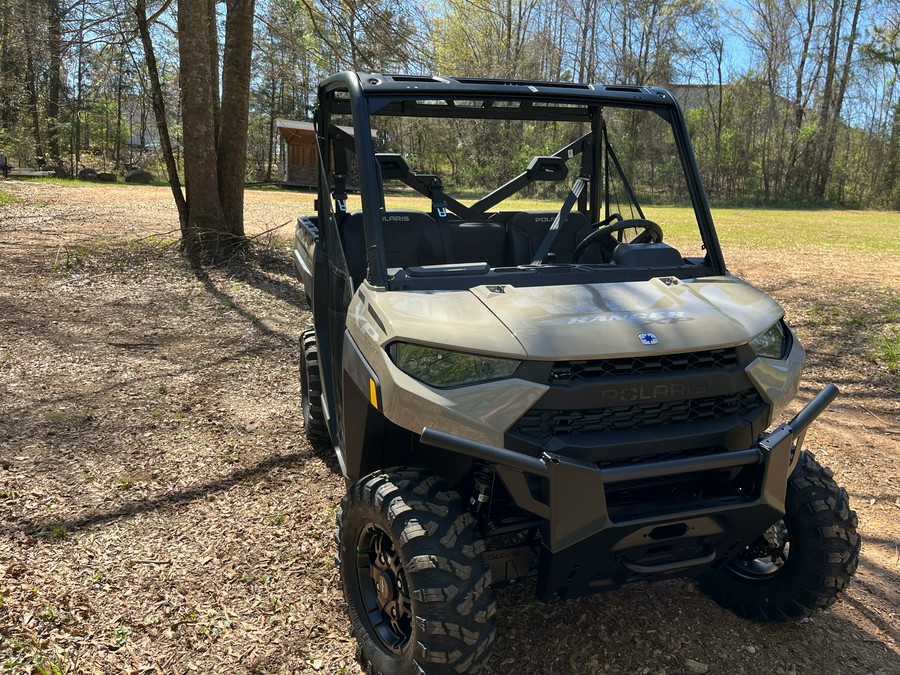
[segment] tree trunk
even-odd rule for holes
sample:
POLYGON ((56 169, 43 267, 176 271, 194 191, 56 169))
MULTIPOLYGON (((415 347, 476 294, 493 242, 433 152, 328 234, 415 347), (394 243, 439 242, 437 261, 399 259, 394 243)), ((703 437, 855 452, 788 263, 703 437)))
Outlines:
MULTIPOLYGON (((212 107, 214 130, 214 143, 218 143, 220 108, 219 75, 219 56, 218 29, 216 7, 216 0, 207 0, 207 5, 204 16, 208 17, 206 24, 206 33, 208 40, 208 49, 205 60, 208 64, 210 81, 212 85, 212 107)), ((202 3, 197 2, 198 10, 202 3)))
POLYGON ((222 260, 243 249, 247 245, 243 225, 243 196, 249 113, 249 90, 254 0, 227 0, 226 33, 224 49, 223 100, 220 107, 218 92, 218 53, 215 5, 214 0, 178 0, 178 44, 180 63, 181 115, 185 193, 181 192, 176 160, 169 138, 165 108, 148 24, 166 9, 166 4, 151 20, 146 16, 146 0, 137 0, 136 12, 150 76, 153 108, 156 118, 170 182, 181 222, 183 252, 196 263, 222 260))
POLYGON ((818 118, 818 127, 816 135, 814 162, 810 176, 808 195, 814 197, 819 197, 819 187, 822 176, 825 172, 825 147, 833 113, 832 107, 834 100, 834 85, 836 77, 838 54, 841 32, 841 22, 843 15, 844 0, 832 0, 830 19, 827 28, 826 38, 828 50, 825 56, 825 77, 820 99, 818 118))
POLYGON ((32 129, 36 160, 39 167, 43 166, 45 162, 40 123, 40 113, 38 92, 37 85, 37 72, 36 74, 33 52, 33 40, 27 39, 25 44, 26 56, 26 88, 28 96, 28 107, 31 115, 32 129))
POLYGON ((118 170, 121 166, 121 149, 122 127, 122 115, 123 85, 125 66, 124 50, 120 54, 118 66, 118 76, 116 90, 116 132, 114 149, 115 163, 115 169, 118 170))
POLYGON ((827 123, 827 133, 822 155, 822 164, 820 168, 819 181, 816 187, 816 195, 820 198, 824 198, 831 173, 832 163, 843 103, 848 85, 854 50, 858 35, 857 31, 859 18, 861 10, 861 0, 856 0, 844 61, 841 68, 841 75, 831 113, 831 117, 827 123))
POLYGON ((184 171, 188 216, 188 225, 184 245, 186 252, 192 257, 206 252, 216 258, 227 247, 226 238, 221 236, 224 224, 218 183, 215 115, 216 103, 215 97, 216 89, 211 76, 209 33, 209 26, 216 18, 209 14, 210 0, 180 0, 178 10, 181 104, 183 120, 184 171))
POLYGON ((898 179, 900 179, 900 99, 893 107, 891 130, 888 146, 888 159, 882 189, 886 199, 891 208, 900 210, 900 190, 898 190, 898 179))
POLYGON ((168 177, 178 212, 183 241, 188 239, 188 212, 177 169, 177 165, 171 144, 158 68, 149 30, 148 19, 146 12, 146 0, 137 0, 135 9, 140 37, 143 45, 150 82, 152 106, 155 114, 160 141, 167 169, 168 177))
POLYGON ((717 73, 716 88, 716 108, 714 116, 714 148, 713 171, 713 183, 718 189, 720 181, 720 168, 722 160, 723 118, 724 99, 725 93, 723 71, 724 43, 721 39, 714 43, 714 52, 716 60, 717 73))
POLYGON ((222 84, 223 95, 219 121, 218 164, 218 184, 225 232, 236 237, 243 238, 243 202, 248 134, 250 71, 253 43, 254 0, 227 0, 226 32, 225 37, 222 84))
POLYGON ((271 85, 269 105, 268 151, 267 160, 267 164, 266 181, 271 183, 272 177, 275 129, 276 109, 276 79, 273 74, 271 81, 271 85))
POLYGON ((15 117, 15 107, 13 102, 14 80, 12 75, 13 67, 10 56, 10 41, 9 37, 12 32, 10 7, 5 3, 0 1, 0 131, 8 131, 12 128, 15 117))
POLYGON ((48 147, 51 164, 61 166, 59 138, 57 123, 60 110, 61 84, 62 80, 62 32, 61 27, 62 15, 59 0, 47 0, 48 18, 48 37, 49 71, 48 95, 46 113, 48 147))
MULTIPOLYGON (((587 65, 588 55, 588 43, 589 27, 592 23, 588 20, 583 20, 580 27, 579 48, 576 53, 580 55, 578 59, 577 77, 577 81, 582 83, 587 82, 590 76, 587 65)), ((591 12, 593 0, 583 0, 581 7, 584 12, 586 17, 591 16, 591 12)))
POLYGON ((78 34, 78 54, 77 77, 77 87, 76 104, 74 112, 74 153, 75 157, 72 169, 73 176, 76 176, 79 170, 82 145, 81 122, 81 117, 83 89, 83 67, 84 45, 84 29, 86 18, 86 11, 84 5, 82 5, 80 22, 78 34))
MULTIPOLYGON (((793 128, 784 179, 787 187, 793 190, 795 197, 798 193, 800 181, 796 175, 796 169, 802 150, 800 146, 804 119, 809 96, 805 89, 806 82, 805 77, 806 64, 810 57, 809 50, 811 41, 815 30, 818 7, 816 0, 807 0, 806 7, 806 20, 804 25, 800 58, 795 72, 793 110, 793 128)), ((815 82, 815 77, 810 80, 815 82)))

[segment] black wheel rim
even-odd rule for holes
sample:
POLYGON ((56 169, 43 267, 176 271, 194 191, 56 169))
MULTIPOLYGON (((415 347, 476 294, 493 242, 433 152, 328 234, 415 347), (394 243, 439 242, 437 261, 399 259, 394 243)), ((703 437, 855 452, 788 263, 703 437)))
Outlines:
POLYGON ((356 548, 356 570, 359 593, 366 619, 374 632, 387 649, 396 654, 402 653, 410 642, 412 631, 412 610, 406 576, 401 559, 389 534, 374 524, 369 522, 361 531, 356 548))
POLYGON ((743 552, 727 563, 726 570, 731 574, 746 581, 755 582, 764 582, 772 579, 783 572, 789 561, 791 543, 790 532, 784 520, 780 520, 767 529, 765 533, 749 546, 745 548, 743 552))

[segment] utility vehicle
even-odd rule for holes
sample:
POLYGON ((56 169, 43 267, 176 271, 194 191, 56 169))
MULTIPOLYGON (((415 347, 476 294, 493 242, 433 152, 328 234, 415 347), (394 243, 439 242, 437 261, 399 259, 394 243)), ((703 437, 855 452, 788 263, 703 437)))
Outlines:
POLYGON ((316 214, 298 218, 294 262, 312 310, 315 326, 301 335, 302 418, 310 441, 333 446, 348 487, 338 515, 338 560, 350 621, 368 673, 477 672, 488 660, 494 635, 492 585, 530 577, 539 599, 580 596, 634 581, 696 576, 705 593, 740 615, 760 620, 794 619, 836 601, 856 569, 860 542, 846 493, 801 445, 807 428, 838 393, 829 384, 791 420, 773 427, 798 390, 805 353, 773 298, 727 272, 680 106, 667 90, 656 88, 342 72, 321 82, 315 118, 320 170, 316 214))

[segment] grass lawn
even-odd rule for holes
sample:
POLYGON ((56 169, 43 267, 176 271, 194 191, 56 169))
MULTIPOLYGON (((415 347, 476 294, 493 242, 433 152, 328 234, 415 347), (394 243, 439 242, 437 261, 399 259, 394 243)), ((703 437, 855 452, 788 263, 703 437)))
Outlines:
MULTIPOLYGON (((811 246, 838 251, 871 251, 900 254, 900 212, 865 210, 805 209, 716 208, 711 211, 724 250, 734 247, 763 247, 785 251, 793 249, 802 250, 811 246)), ((647 216, 662 226, 666 240, 677 246, 696 240, 693 210, 689 208, 651 205, 645 208, 647 216)), ((561 202, 529 199, 509 199, 497 208, 510 211, 527 210, 553 211, 560 207, 561 202)), ((387 197, 387 207, 431 211, 430 201, 422 196, 392 194, 387 197)), ((49 178, 17 179, 18 180, 78 187, 117 186, 128 189, 138 187, 124 182, 112 183, 49 178)), ((280 201, 294 193, 299 201, 313 201, 313 192, 291 192, 271 186, 254 186, 248 191, 277 195, 280 201)), ((348 208, 355 211, 361 207, 359 194, 351 194, 348 200, 348 208)), ((0 207, 11 197, 0 188, 0 207)), ((298 206, 297 216, 308 212, 310 208, 298 206)), ((169 188, 165 182, 155 182, 153 186, 169 188)), ((470 204, 475 200, 463 199, 463 203, 470 204)))
MULTIPOLYGON (((900 253, 900 212, 851 210, 814 209, 714 208, 712 214, 723 248, 727 249, 733 246, 762 246, 783 250, 813 246, 840 249, 846 251, 872 251, 900 253)), ((696 227, 693 211, 688 207, 646 206, 646 215, 662 226, 666 239, 674 243, 693 236, 696 227)), ((561 206, 558 202, 510 199, 500 205, 501 210, 556 210, 561 206)), ((388 207, 430 211, 430 202, 422 197, 390 195, 387 199, 388 207)), ((359 195, 351 195, 347 205, 352 211, 360 208, 359 195)))

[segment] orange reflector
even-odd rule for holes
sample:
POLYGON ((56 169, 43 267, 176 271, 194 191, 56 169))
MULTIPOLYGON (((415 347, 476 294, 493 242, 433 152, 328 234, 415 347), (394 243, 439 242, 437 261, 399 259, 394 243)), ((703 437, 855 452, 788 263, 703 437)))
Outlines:
POLYGON ((375 381, 370 378, 369 386, 370 400, 372 406, 378 409, 377 394, 376 386, 375 381))

